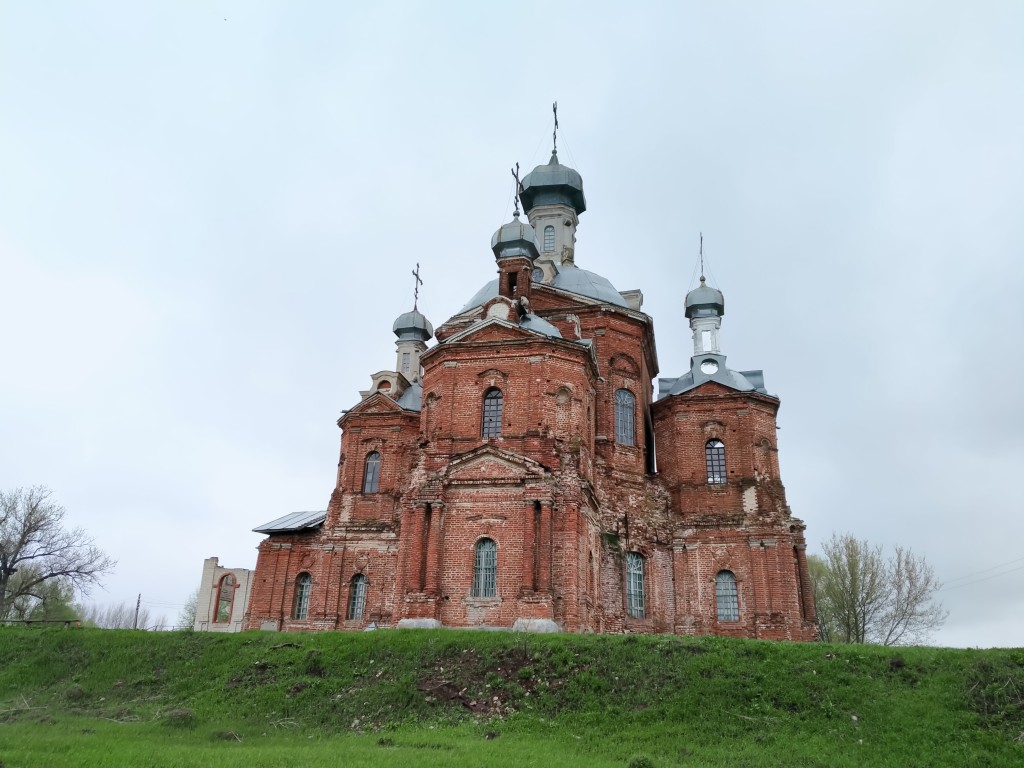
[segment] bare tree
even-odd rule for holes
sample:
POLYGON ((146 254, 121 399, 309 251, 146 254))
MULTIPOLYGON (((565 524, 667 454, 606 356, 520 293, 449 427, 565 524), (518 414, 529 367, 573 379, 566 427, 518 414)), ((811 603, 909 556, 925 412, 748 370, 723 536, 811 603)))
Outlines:
POLYGON ((64 588, 84 594, 115 566, 115 561, 102 552, 81 528, 65 528, 65 508, 50 500, 51 491, 44 486, 0 492, 0 621, 8 619, 14 611, 30 611, 35 604, 45 602, 48 592, 47 587, 58 581, 64 588))
POLYGON ((896 546, 893 555, 887 559, 881 546, 873 546, 848 534, 834 534, 823 546, 824 558, 812 557, 809 562, 822 637, 837 642, 901 645, 923 642, 944 623, 948 613, 934 597, 941 586, 923 556, 916 555, 909 549, 896 546))

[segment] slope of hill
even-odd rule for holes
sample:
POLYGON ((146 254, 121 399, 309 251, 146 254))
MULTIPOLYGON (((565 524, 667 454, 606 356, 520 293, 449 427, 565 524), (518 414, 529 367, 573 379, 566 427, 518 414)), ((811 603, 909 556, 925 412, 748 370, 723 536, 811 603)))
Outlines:
POLYGON ((1024 650, 963 650, 775 643, 724 639, 651 636, 545 636, 463 631, 382 631, 358 634, 215 634, 0 628, 0 766, 261 766, 327 764, 401 765, 776 766, 1018 766, 1024 763, 1024 650))

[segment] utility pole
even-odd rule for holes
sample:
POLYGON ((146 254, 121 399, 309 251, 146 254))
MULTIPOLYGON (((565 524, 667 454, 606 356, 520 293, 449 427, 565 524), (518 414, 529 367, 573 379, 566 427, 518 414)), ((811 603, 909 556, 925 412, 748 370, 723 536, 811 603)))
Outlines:
POLYGON ((138 623, 141 601, 141 593, 139 593, 137 600, 133 625, 133 629, 138 629, 138 623))

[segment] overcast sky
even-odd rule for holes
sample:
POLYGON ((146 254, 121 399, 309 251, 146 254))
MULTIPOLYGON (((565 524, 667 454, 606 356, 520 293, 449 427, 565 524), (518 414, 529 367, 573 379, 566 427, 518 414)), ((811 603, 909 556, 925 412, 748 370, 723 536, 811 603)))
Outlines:
POLYGON ((931 2, 639 3, 586 3, 94 2, 0 2, 0 488, 43 484, 120 564, 93 602, 135 601, 172 620, 200 578, 203 558, 217 555, 226 566, 254 567, 258 525, 292 511, 326 508, 338 459, 338 413, 355 404, 371 373, 395 366, 392 320, 412 307, 412 268, 422 267, 421 310, 438 326, 496 274, 488 238, 511 214, 512 164, 531 169, 550 154, 551 101, 559 100, 560 159, 582 173, 588 205, 579 227, 576 264, 607 277, 620 290, 639 288, 654 319, 662 376, 684 374, 692 348, 681 302, 696 278, 698 233, 703 232, 712 283, 727 296, 721 344, 732 368, 764 368, 767 389, 781 398, 780 464, 794 514, 805 520, 812 553, 834 532, 911 547, 936 566, 950 617, 933 641, 943 645, 1024 645, 1024 397, 1024 215, 1024 4, 931 2))

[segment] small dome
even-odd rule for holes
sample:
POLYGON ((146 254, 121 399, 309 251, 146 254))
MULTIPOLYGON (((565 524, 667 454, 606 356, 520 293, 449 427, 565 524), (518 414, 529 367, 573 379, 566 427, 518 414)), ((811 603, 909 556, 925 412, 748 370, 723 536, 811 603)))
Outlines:
POLYGON ((546 205, 563 204, 572 207, 578 215, 586 210, 586 206, 581 175, 574 169, 561 165, 558 161, 557 155, 554 151, 548 164, 538 166, 523 179, 520 197, 527 214, 538 205, 546 205))
POLYGON ((701 275, 699 287, 687 293, 685 300, 685 317, 690 318, 697 316, 717 315, 724 316, 724 296, 722 292, 706 285, 705 278, 701 275))
POLYGON ((520 221, 518 211, 516 211, 513 220, 501 226, 492 236, 491 247, 497 259, 518 256, 524 256, 532 260, 539 256, 539 248, 534 230, 531 225, 520 221))
POLYGON ((393 326, 393 331, 400 340, 420 340, 425 342, 433 336, 433 328, 427 317, 415 309, 399 316, 393 326))

